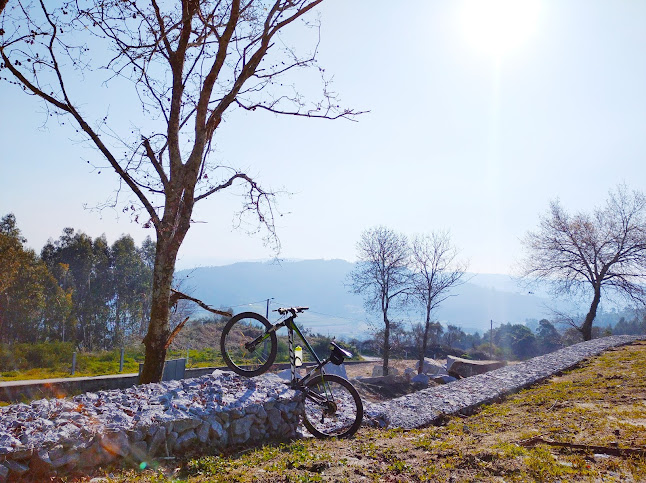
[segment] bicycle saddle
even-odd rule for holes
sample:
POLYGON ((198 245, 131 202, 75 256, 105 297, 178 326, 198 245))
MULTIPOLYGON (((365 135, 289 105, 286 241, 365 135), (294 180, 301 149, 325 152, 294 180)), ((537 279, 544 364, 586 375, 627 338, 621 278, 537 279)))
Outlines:
POLYGON ((281 315, 283 315, 287 313, 291 313, 295 315, 309 309, 309 307, 296 307, 282 308, 282 307, 275 310, 277 312, 281 315))
POLYGON ((339 365, 343 363, 344 359, 348 359, 353 357, 352 353, 344 349, 337 344, 333 341, 331 341, 330 344, 332 348, 332 352, 330 356, 330 360, 334 365, 339 365))

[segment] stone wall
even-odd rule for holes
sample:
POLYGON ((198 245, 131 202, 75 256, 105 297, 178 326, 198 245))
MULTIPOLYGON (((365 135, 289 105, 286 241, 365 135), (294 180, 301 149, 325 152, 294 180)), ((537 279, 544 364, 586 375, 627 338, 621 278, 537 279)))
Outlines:
POLYGON ((364 424, 381 427, 413 429, 430 425, 447 414, 468 414, 480 405, 491 403, 508 394, 517 392, 562 371, 572 368, 585 359, 595 356, 611 348, 632 343, 637 340, 645 339, 646 336, 635 336, 622 335, 601 338, 573 345, 545 355, 539 356, 517 364, 511 365, 482 374, 469 377, 447 384, 419 391, 405 396, 380 403, 366 405, 364 415, 364 424))
MULTIPOLYGON (((112 389, 126 389, 138 383, 139 377, 135 372, 131 374, 118 374, 101 376, 58 378, 37 380, 0 381, 0 402, 23 402, 27 400, 66 396, 112 389)), ((193 378, 209 374, 216 370, 229 370, 225 367, 205 367, 201 368, 185 368, 185 378, 193 378)), ((272 366, 278 369, 289 369, 289 364, 279 363, 272 366)), ((363 361, 345 361, 343 365, 367 364, 363 361)), ((311 366, 310 363, 303 366, 311 366)))
POLYGON ((0 408, 0 482, 11 481, 19 476, 40 477, 65 474, 75 470, 89 471, 93 467, 112 462, 123 462, 138 466, 145 465, 154 457, 180 455, 188 449, 199 447, 202 453, 217 453, 224 448, 239 445, 250 446, 272 441, 295 438, 303 408, 301 393, 292 390, 276 376, 268 375, 247 379, 228 372, 217 371, 198 378, 136 386, 126 389, 88 393, 69 399, 41 399, 28 404, 15 404, 0 408))

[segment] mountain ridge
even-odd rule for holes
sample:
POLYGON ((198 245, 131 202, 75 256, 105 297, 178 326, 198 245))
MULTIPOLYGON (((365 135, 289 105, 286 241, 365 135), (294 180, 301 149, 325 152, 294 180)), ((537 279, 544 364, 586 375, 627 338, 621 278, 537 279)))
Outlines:
MULTIPOLYGON (((241 262, 220 266, 199 267, 177 271, 176 278, 182 289, 214 307, 231 307, 236 312, 249 310, 265 314, 268 298, 271 311, 279 306, 305 305, 311 308, 298 319, 312 331, 346 337, 362 338, 368 335, 371 324, 379 326, 379 315, 366 310, 361 296, 350 292, 348 276, 355 264, 339 259, 270 262, 241 262)), ((522 323, 528 319, 540 319, 549 315, 549 299, 539 294, 533 294, 525 290, 511 276, 499 274, 468 274, 465 283, 454 289, 453 294, 437 310, 434 318, 446 324, 457 325, 470 332, 488 330, 492 320, 496 325, 502 323, 522 323)), ((409 309, 395 314, 397 318, 409 324, 422 320, 422 311, 409 309)))

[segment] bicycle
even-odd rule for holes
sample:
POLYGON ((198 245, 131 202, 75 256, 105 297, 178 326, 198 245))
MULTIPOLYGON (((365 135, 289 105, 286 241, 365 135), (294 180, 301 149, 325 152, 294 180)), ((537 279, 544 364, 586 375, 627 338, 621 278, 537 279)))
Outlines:
POLYGON ((237 374, 248 377, 260 375, 267 371, 276 359, 278 344, 276 331, 282 327, 287 327, 291 374, 291 387, 304 393, 305 397, 305 409, 303 423, 309 432, 319 438, 337 437, 344 438, 352 436, 360 427, 363 417, 363 405, 359 393, 349 381, 338 375, 325 373, 324 366, 329 363, 340 365, 347 358, 351 358, 352 354, 332 341, 330 357, 321 360, 294 321, 298 314, 304 312, 309 307, 291 307, 274 310, 286 318, 272 325, 263 315, 251 312, 246 312, 233 316, 224 327, 220 342, 222 355, 227 366, 237 374), (296 374, 297 361, 294 347, 294 332, 298 335, 316 362, 315 366, 300 379, 296 374))

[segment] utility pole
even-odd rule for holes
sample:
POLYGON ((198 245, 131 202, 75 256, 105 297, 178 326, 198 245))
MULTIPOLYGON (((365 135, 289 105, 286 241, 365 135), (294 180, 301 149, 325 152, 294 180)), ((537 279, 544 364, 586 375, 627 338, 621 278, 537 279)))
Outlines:
POLYGON ((266 299, 266 317, 268 320, 269 314, 269 308, 270 300, 271 300, 275 299, 273 297, 266 299))
MULTIPOLYGON (((268 357, 269 351, 269 342, 270 341, 266 340, 263 344, 263 357, 268 357)), ((266 299, 266 317, 268 320, 269 316, 269 306, 270 300, 271 300, 275 299, 273 297, 266 299)))

